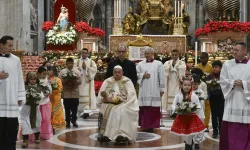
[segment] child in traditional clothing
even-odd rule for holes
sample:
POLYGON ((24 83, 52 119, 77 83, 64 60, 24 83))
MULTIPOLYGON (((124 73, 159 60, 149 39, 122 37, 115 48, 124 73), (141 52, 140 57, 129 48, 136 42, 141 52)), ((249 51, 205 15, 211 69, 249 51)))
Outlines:
POLYGON ((61 101, 61 96, 62 90, 63 88, 61 79, 56 76, 57 75, 57 71, 55 66, 50 66, 52 67, 47 67, 48 70, 49 80, 51 84, 52 90, 52 94, 50 95, 51 105, 52 103, 51 116, 51 122, 53 129, 58 129, 62 128, 66 126, 63 109, 61 101))
MULTIPOLYGON (((199 116, 203 123, 205 117, 204 114, 204 100, 207 99, 207 96, 203 90, 199 88, 199 86, 201 82, 200 75, 193 74, 192 76, 194 80, 192 84, 192 89, 194 94, 195 93, 199 98, 199 100, 201 104, 201 108, 197 111, 197 115, 199 116)), ((200 149, 200 148, 199 144, 205 139, 204 136, 203 132, 199 132, 201 133, 196 134, 193 139, 193 141, 195 145, 195 149, 200 149)))
POLYGON ((45 140, 49 140, 53 135, 53 132, 51 122, 51 105, 49 96, 52 92, 52 89, 49 81, 47 78, 47 70, 45 67, 41 66, 40 68, 39 66, 37 73, 39 80, 39 85, 41 88, 43 92, 45 97, 41 100, 40 105, 40 109, 42 120, 41 124, 41 128, 40 137, 45 140))
POLYGON ((200 115, 197 110, 201 109, 201 104, 200 104, 198 96, 193 92, 192 91, 192 83, 193 79, 190 77, 183 77, 182 79, 181 90, 175 97, 174 101, 173 102, 172 109, 178 114, 174 121, 174 122, 171 128, 171 132, 175 133, 175 134, 184 136, 185 143, 185 150, 192 150, 192 142, 195 135, 204 131, 205 127, 203 123, 199 117, 203 117, 204 117, 204 113, 203 116, 200 115))
POLYGON ((26 83, 26 101, 25 105, 23 105, 21 112, 20 119, 22 123, 22 131, 23 139, 22 148, 27 148, 28 146, 28 142, 29 134, 35 134, 35 143, 40 143, 40 137, 39 139, 40 133, 41 116, 39 108, 39 104, 41 100, 44 96, 42 91, 39 85, 39 82, 36 73, 34 73, 32 72, 27 74, 26 83))

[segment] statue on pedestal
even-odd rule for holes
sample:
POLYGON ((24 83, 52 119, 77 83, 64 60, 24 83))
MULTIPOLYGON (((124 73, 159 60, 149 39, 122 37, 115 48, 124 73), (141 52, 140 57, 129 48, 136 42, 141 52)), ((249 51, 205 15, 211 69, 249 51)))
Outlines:
POLYGON ((137 22, 140 21, 140 16, 134 13, 133 14, 133 10, 131 6, 129 9, 129 11, 125 16, 122 22, 123 26, 123 34, 136 34, 134 33, 140 31, 140 24, 137 22))
POLYGON ((61 12, 57 20, 57 23, 61 24, 60 25, 60 31, 66 31, 67 30, 68 22, 68 18, 69 14, 68 13, 68 9, 63 6, 61 8, 61 12))

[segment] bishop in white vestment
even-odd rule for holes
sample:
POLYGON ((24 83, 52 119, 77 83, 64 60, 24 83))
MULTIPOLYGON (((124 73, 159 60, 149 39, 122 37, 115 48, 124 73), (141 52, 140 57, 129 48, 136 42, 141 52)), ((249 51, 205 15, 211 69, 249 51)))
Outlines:
POLYGON ((99 91, 98 100, 101 105, 100 112, 102 116, 101 122, 99 128, 99 135, 103 138, 105 137, 110 140, 114 141, 114 140, 118 143, 129 141, 127 142, 132 143, 136 141, 138 121, 138 110, 139 112, 138 102, 135 89, 133 84, 131 80, 123 75, 122 66, 114 66, 113 76, 105 80, 99 91))
POLYGON ((172 105, 175 96, 180 90, 180 81, 181 77, 185 76, 186 70, 186 65, 184 61, 180 60, 179 59, 179 54, 178 50, 173 50, 171 53, 171 55, 172 59, 164 63, 164 66, 166 78, 166 89, 164 92, 164 94, 162 100, 163 105, 163 109, 167 111, 168 109, 170 112, 170 113, 172 112, 171 107, 171 103, 172 105), (170 104, 169 106, 168 108, 168 104, 170 104))
POLYGON ((88 55, 88 50, 87 48, 83 48, 82 52, 81 50, 82 57, 75 62, 75 67, 77 67, 80 71, 82 75, 81 77, 82 79, 82 83, 83 84, 79 85, 79 97, 80 95, 79 101, 78 112, 78 116, 82 116, 82 114, 84 118, 87 118, 92 111, 92 110, 96 109, 96 97, 95 92, 94 79, 97 72, 97 67, 95 62, 87 57, 88 55))
POLYGON ((220 83, 222 91, 224 95, 225 101, 223 119, 221 126, 220 137, 220 150, 250 150, 250 139, 249 141, 250 133, 250 62, 246 57, 246 44, 243 42, 235 43, 234 52, 235 59, 228 60, 224 64, 220 76, 220 83))
POLYGON ((139 97, 138 95, 140 109, 139 116, 139 125, 144 129, 149 132, 153 132, 154 127, 155 128, 159 128, 160 126, 160 122, 161 114, 160 110, 161 102, 161 98, 165 90, 165 75, 164 68, 162 62, 153 59, 154 53, 154 49, 150 47, 145 50, 145 54, 146 60, 140 62, 137 66, 137 72, 139 88, 139 97))

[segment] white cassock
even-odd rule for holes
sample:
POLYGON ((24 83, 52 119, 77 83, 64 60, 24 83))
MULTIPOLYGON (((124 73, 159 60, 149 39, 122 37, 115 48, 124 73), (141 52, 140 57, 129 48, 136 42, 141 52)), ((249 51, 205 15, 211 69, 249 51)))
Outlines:
POLYGON ((225 101, 224 111, 223 118, 224 121, 231 122, 239 123, 250 124, 250 72, 249 74, 250 66, 250 62, 249 60, 247 64, 240 63, 236 64, 235 59, 233 59, 226 61, 223 65, 222 70, 220 76, 220 83, 222 91, 224 95, 225 101), (234 85, 234 81, 237 80, 242 80, 243 83, 243 87, 233 87, 234 85))
POLYGON ((160 92, 164 92, 165 88, 165 75, 164 68, 162 62, 156 60, 152 61, 154 62, 148 63, 144 60, 145 61, 142 61, 136 66, 138 79, 138 84, 140 85, 139 90, 139 105, 141 106, 145 106, 160 107, 161 105, 161 99, 160 92), (143 77, 146 72, 150 74, 150 78, 148 79, 143 79, 143 77))
POLYGON ((116 140, 116 138, 120 135, 128 138, 130 143, 134 143, 136 140, 137 133, 138 119, 138 113, 139 109, 138 102, 135 89, 133 84, 131 80, 127 77, 123 76, 121 80, 117 81, 115 81, 113 77, 111 77, 105 80, 102 85, 99 92, 98 99, 99 103, 101 103, 100 113, 104 116, 103 117, 100 133, 112 140, 116 140), (102 102, 102 98, 100 93, 103 91, 107 91, 106 92, 108 96, 113 96, 122 95, 123 102, 119 104, 105 103, 102 102))
POLYGON ((84 59, 80 58, 75 63, 75 67, 76 67, 80 70, 82 77, 81 75, 82 80, 82 84, 80 85, 79 86, 79 97, 80 95, 79 101, 78 112, 78 116, 82 115, 84 113, 88 113, 93 112, 90 110, 96 109, 96 97, 95 92, 94 79, 97 72, 97 68, 96 63, 92 60, 88 58, 84 59), (84 70, 83 71, 82 64, 84 61, 86 65, 86 69, 84 70))
POLYGON ((180 90, 180 81, 181 77, 185 76, 186 70, 186 66, 185 62, 178 59, 176 62, 175 66, 172 65, 173 60, 170 60, 164 63, 164 66, 166 78, 166 89, 162 98, 163 104, 163 109, 167 111, 169 109, 171 114, 171 105, 173 101, 175 96, 180 90), (170 107, 168 107, 168 104, 170 104, 170 107))

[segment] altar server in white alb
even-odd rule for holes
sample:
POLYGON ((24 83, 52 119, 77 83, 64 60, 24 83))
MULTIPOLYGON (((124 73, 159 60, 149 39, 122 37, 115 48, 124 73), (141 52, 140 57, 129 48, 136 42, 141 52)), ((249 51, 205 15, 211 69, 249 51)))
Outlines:
POLYGON ((20 59, 11 53, 13 46, 13 37, 9 36, 3 36, 0 40, 0 143, 1 149, 16 149, 16 142, 18 130, 18 125, 19 110, 18 106, 22 105, 22 103, 25 103, 26 98, 23 77, 22 69, 20 59))
POLYGON ((141 128, 148 132, 153 132, 154 128, 159 128, 160 126, 160 122, 161 114, 160 110, 161 102, 161 98, 164 93, 165 89, 165 81, 166 81, 164 68, 162 62, 155 60, 154 59, 154 49, 150 47, 148 47, 145 51, 145 56, 146 60, 142 61, 138 64, 136 68, 137 70, 138 81, 139 87, 139 97, 138 95, 140 109, 139 114, 139 124, 141 128))
POLYGON ((180 79, 184 76, 185 76, 186 69, 186 65, 185 62, 179 59, 179 51, 175 49, 171 51, 171 60, 165 62, 164 65, 165 72, 166 78, 166 89, 162 99, 163 103, 163 109, 165 110, 169 110, 171 114, 172 113, 171 106, 172 103, 176 94, 180 91, 180 79), (167 105, 170 104, 169 106, 167 105))
POLYGON ((107 141, 114 140, 120 144, 125 142, 134 143, 136 140, 138 121, 138 113, 139 109, 138 102, 135 89, 133 84, 131 80, 123 75, 122 67, 117 65, 113 70, 113 76, 105 80, 102 85, 100 89, 98 97, 98 101, 101 105, 100 112, 102 116, 99 127, 99 136, 98 141, 107 141))
POLYGON ((81 58, 79 59, 74 63, 76 65, 73 67, 77 67, 80 71, 82 76, 81 75, 82 80, 82 84, 80 85, 79 86, 79 93, 80 99, 79 97, 78 116, 85 118, 87 118, 92 111, 96 109, 96 99, 94 83, 94 79, 97 72, 97 68, 96 63, 92 60, 88 58, 89 53, 87 48, 83 48, 81 51, 81 58))
POLYGON ((220 74, 220 84, 225 100, 223 119, 221 126, 220 137, 220 150, 250 150, 250 139, 249 141, 250 133, 250 62, 246 56, 247 55, 246 44, 243 42, 237 42, 235 45, 233 50, 235 58, 230 60, 226 61, 222 67, 222 70, 220 74))

